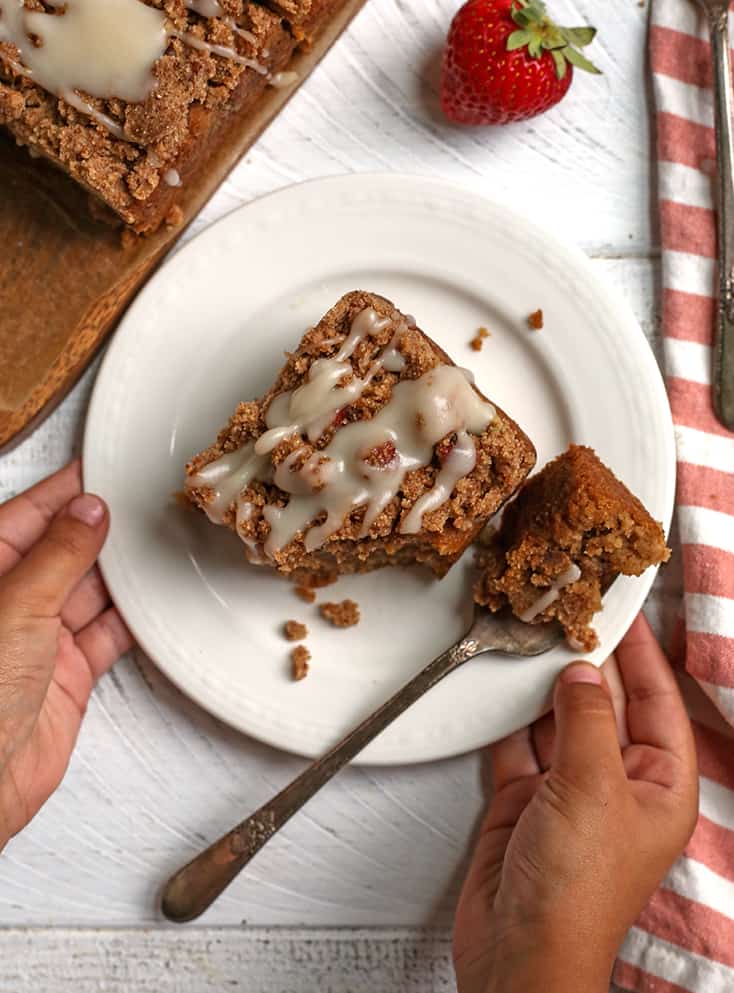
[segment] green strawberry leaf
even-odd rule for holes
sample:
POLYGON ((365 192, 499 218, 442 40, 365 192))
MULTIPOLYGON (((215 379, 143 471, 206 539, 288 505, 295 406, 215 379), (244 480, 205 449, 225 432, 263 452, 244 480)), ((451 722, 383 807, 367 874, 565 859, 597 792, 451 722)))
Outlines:
POLYGON ((584 71, 597 74, 601 72, 577 50, 586 47, 594 40, 597 31, 593 28, 584 26, 569 28, 558 27, 547 15, 545 3, 541 0, 512 0, 510 13, 518 29, 510 34, 507 41, 507 51, 513 51, 523 48, 527 50, 529 57, 536 60, 542 58, 545 52, 549 52, 553 60, 557 77, 561 80, 566 77, 569 63, 584 71))
POLYGON ((562 28, 561 32, 566 39, 569 45, 577 47, 584 47, 590 44, 594 39, 597 32, 595 28, 589 27, 581 27, 577 28, 562 28))
POLYGON ((514 0, 511 10, 511 15, 514 21, 521 27, 528 27, 540 23, 545 16, 545 5, 539 0, 514 0))
POLYGON ((552 50, 551 55, 555 64, 557 78, 562 81, 565 77, 567 72, 567 61, 561 52, 557 50, 552 50))
POLYGON ((563 30, 557 28, 550 23, 545 29, 543 33, 543 48, 548 50, 561 49, 565 47, 570 42, 564 36, 563 30))
POLYGON ((601 71, 580 53, 570 46, 561 50, 561 54, 573 65, 581 70, 595 74, 601 74, 601 71))
POLYGON ((534 59, 539 59, 543 52, 543 48, 542 39, 536 35, 531 35, 531 37, 527 47, 530 57, 534 59))
POLYGON ((528 45, 531 41, 532 37, 531 33, 527 30, 517 30, 510 35, 507 41, 507 50, 512 51, 528 45))

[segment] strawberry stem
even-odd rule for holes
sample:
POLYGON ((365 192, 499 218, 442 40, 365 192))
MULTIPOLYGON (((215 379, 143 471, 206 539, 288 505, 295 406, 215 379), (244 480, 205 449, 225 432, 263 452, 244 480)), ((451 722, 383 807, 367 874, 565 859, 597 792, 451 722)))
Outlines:
POLYGON ((532 59, 540 59, 546 51, 551 54, 558 79, 565 78, 569 63, 584 71, 599 74, 600 70, 578 50, 587 46, 594 40, 596 29, 585 26, 573 28, 558 27, 549 17, 543 0, 514 0, 511 10, 511 17, 519 29, 510 34, 507 41, 507 50, 512 51, 525 48, 532 59))

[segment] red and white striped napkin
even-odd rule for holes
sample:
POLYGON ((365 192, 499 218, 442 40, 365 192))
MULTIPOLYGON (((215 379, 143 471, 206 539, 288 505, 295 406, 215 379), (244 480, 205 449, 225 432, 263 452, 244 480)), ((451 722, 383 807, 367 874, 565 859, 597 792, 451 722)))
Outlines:
MULTIPOLYGON (((694 0, 654 0, 650 47, 656 106, 660 224, 663 259, 663 336, 668 389, 677 437, 678 469, 677 519, 684 575, 684 667, 708 695, 728 725, 734 728, 734 436, 717 421, 711 404, 711 349, 715 316, 716 236, 712 178, 715 171, 711 61, 706 20, 694 0)), ((614 978, 621 987, 643 993, 734 993, 734 740, 694 721, 700 766, 701 805, 698 827, 684 855, 674 867, 624 943, 614 978)))

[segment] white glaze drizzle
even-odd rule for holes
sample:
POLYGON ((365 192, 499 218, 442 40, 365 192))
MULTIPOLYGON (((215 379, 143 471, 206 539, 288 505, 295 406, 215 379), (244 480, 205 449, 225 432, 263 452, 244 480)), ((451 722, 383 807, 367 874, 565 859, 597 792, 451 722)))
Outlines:
POLYGON ((582 574, 581 569, 573 562, 569 567, 556 578, 551 586, 526 610, 519 616, 522 621, 529 623, 533 621, 549 607, 559 599, 562 590, 576 582, 580 579, 582 574))
MULTIPOLYGON (((363 379, 353 374, 353 367, 348 360, 363 339, 377 335, 391 324, 390 320, 379 315, 372 308, 367 308, 356 317, 352 324, 350 333, 335 357, 316 360, 311 366, 307 382, 291 393, 284 393, 274 399, 266 414, 267 431, 257 440, 255 448, 258 454, 267 454, 285 439, 295 434, 305 435, 311 442, 315 442, 332 422, 337 412, 356 401, 382 365, 381 357, 374 362, 363 379), (352 377, 348 384, 338 385, 348 376, 352 377)), ((397 346, 393 339, 385 352, 397 346)))
POLYGON ((204 18, 224 17, 224 11, 218 0, 185 0, 185 6, 189 9, 197 13, 204 18))
POLYGON ((175 187, 179 187, 183 184, 179 173, 176 169, 168 169, 163 177, 164 181, 168 186, 175 187))
MULTIPOLYGON (((257 39, 255 35, 246 29, 240 27, 233 18, 227 15, 218 0, 185 0, 185 6, 206 19, 217 18, 224 22, 232 31, 253 44, 257 44, 257 39)), ((267 57, 267 53, 263 52, 263 56, 267 57)))
POLYGON ((279 89, 286 88, 294 84, 299 80, 299 76, 297 72, 291 70, 289 71, 281 71, 271 75, 268 81, 271 86, 279 89))
POLYGON ((477 456, 475 443, 468 432, 462 430, 457 433, 456 443, 445 460, 432 489, 418 499, 402 523, 401 532, 409 534, 419 532, 422 525, 423 515, 438 508, 449 499, 457 483, 472 472, 476 465, 477 456))
POLYGON ((169 35, 177 38, 192 48, 222 57, 251 69, 261 75, 267 75, 267 68, 255 60, 242 55, 231 47, 215 43, 210 43, 189 32, 184 32, 174 28, 169 28, 169 35))
POLYGON ((354 508, 366 508, 361 533, 364 537, 384 509, 397 494, 409 472, 430 464, 437 443, 454 433, 458 436, 438 475, 433 488, 418 500, 401 525, 402 534, 419 531, 424 514, 448 501, 458 481, 472 471, 476 463, 476 447, 471 435, 480 435, 495 417, 495 409, 480 397, 468 381, 465 371, 453 366, 438 366, 417 379, 397 382, 389 402, 370 419, 342 425, 325 448, 310 453, 302 445, 287 456, 272 473, 269 455, 284 439, 297 435, 316 442, 337 412, 360 396, 369 381, 388 364, 399 366, 399 339, 407 327, 402 321, 363 379, 356 376, 348 360, 364 337, 375 336, 392 324, 369 307, 357 316, 344 343, 333 358, 318 360, 312 364, 307 382, 293 392, 281 394, 272 401, 266 415, 267 430, 254 442, 211 463, 187 481, 187 488, 208 488, 212 493, 206 509, 210 519, 218 523, 236 500, 240 517, 240 493, 255 479, 271 481, 290 498, 285 508, 267 504, 262 512, 271 529, 263 549, 270 558, 303 531, 306 551, 315 551, 340 529, 354 508), (323 523, 313 527, 314 520, 325 515, 323 523))
POLYGON ((90 117, 103 126, 115 137, 121 140, 125 140, 125 134, 123 128, 115 121, 110 117, 92 106, 89 102, 85 100, 74 90, 62 90, 60 94, 65 101, 81 113, 90 117))
POLYGON ((236 524, 237 532, 246 547, 248 561, 255 565, 262 565, 267 564, 268 560, 261 550, 256 539, 244 534, 241 528, 251 520, 254 512, 254 505, 246 501, 239 501, 237 506, 236 517, 236 524))
POLYGON ((263 479, 269 468, 269 459, 255 454, 253 442, 249 442, 241 448, 225 455, 203 467, 198 473, 188 479, 187 488, 208 488, 212 495, 206 506, 207 515, 213 523, 222 523, 224 515, 245 488, 254 480, 258 478, 263 479))

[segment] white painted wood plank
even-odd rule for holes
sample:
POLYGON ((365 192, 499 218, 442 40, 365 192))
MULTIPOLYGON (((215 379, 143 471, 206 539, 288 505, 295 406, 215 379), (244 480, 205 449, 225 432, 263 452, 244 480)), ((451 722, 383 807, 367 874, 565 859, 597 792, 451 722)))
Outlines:
POLYGON ((86 931, 21 929, 0 931, 3 989, 13 993, 223 993, 227 990, 258 993, 448 993, 457 989, 450 956, 450 935, 440 931, 348 931, 317 931, 196 928, 183 930, 90 930, 86 931))
POLYGON ((245 993, 396 993, 440 993, 455 990, 448 935, 440 933, 368 932, 330 932, 258 931, 238 929, 201 929, 174 931, 121 930, 80 932, 56 929, 43 931, 19 930, 0 932, 2 989, 12 993, 216 993, 230 990, 245 993))

